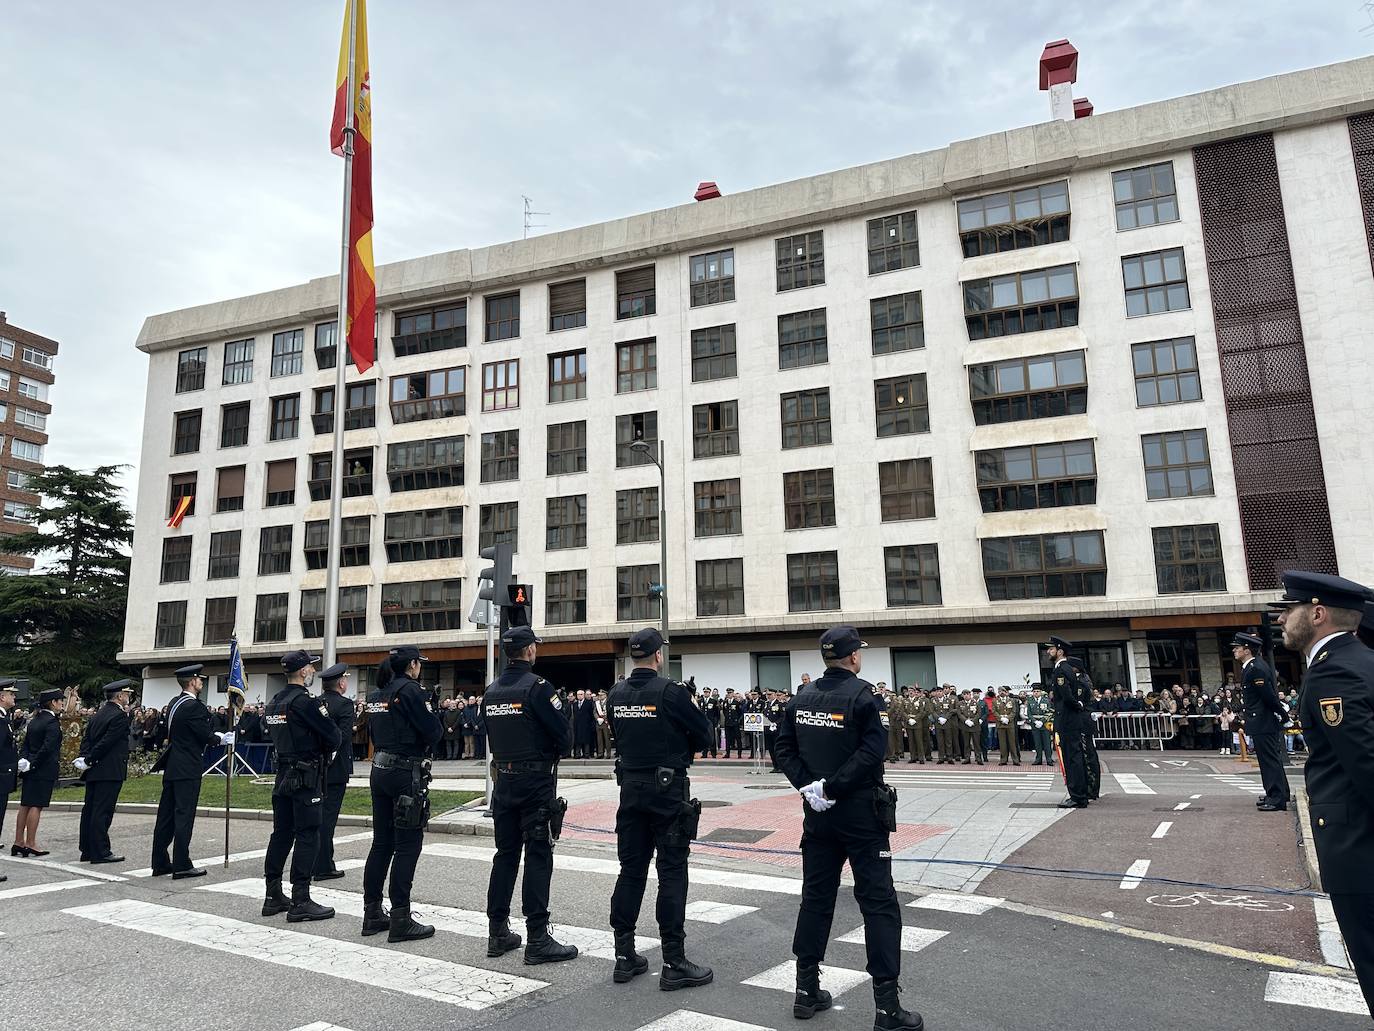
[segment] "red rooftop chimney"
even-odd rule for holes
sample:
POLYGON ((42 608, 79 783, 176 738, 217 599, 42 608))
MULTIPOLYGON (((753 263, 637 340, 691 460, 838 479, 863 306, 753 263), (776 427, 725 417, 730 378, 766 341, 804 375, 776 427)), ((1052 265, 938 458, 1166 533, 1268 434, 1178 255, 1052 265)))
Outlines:
POLYGON ((1071 120, 1075 119, 1072 85, 1077 78, 1078 51, 1066 38, 1047 43, 1042 53, 1039 64, 1039 89, 1050 93, 1052 119, 1071 120))
POLYGON ((1094 110, 1092 102, 1088 98, 1085 97, 1081 98, 1075 98, 1073 102, 1074 106, 1074 117, 1077 119, 1091 116, 1094 110))
POLYGON ((694 195, 694 199, 699 202, 710 199, 720 198, 722 195, 714 181, 701 181, 694 195))

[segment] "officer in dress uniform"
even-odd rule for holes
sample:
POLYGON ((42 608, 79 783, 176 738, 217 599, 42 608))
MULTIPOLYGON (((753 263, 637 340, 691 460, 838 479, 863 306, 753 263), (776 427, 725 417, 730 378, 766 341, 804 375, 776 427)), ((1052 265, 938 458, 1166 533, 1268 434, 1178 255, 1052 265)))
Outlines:
POLYGON ((765 750, 770 762, 771 772, 776 773, 781 772, 776 764, 775 749, 779 722, 785 704, 778 692, 770 692, 770 696, 765 707, 765 729, 764 734, 765 750))
POLYGON ((365 936, 387 931, 391 943, 429 938, 435 928, 413 920, 409 898, 422 845, 428 805, 429 760, 426 756, 443 737, 443 727, 418 679, 425 657, 412 645, 395 649, 378 667, 376 685, 367 700, 368 726, 375 749, 370 776, 373 825, 373 839, 364 872, 364 910, 362 932, 365 936), (389 913, 382 905, 382 893, 390 870, 389 898, 393 906, 389 913))
POLYGON ((958 732, 957 727, 957 702, 951 685, 941 685, 935 692, 932 709, 933 718, 936 730, 939 764, 954 764, 957 749, 958 732))
POLYGON ((492 807, 496 851, 490 874, 487 902, 489 928, 488 957, 498 957, 520 946, 522 937, 510 930, 509 919, 512 897, 523 850, 525 867, 522 888, 522 908, 528 936, 523 959, 527 965, 570 960, 578 956, 578 948, 559 944, 549 932, 550 883, 553 870, 553 841, 559 833, 566 802, 556 797, 558 759, 572 744, 556 688, 532 671, 540 640, 529 626, 509 627, 500 639, 507 658, 506 668, 479 700, 495 768, 492 807))
POLYGON ((192 866, 189 852, 203 772, 205 747, 217 737, 221 743, 232 742, 232 735, 214 732, 210 712, 198 698, 205 684, 200 663, 177 668, 174 674, 183 692, 169 703, 163 715, 157 736, 168 743, 152 769, 163 771, 163 781, 152 841, 150 866, 155 877, 171 873, 175 880, 205 876, 206 870, 192 866))
POLYGON ((39 694, 35 711, 29 720, 17 765, 18 773, 24 777, 16 823, 16 840, 10 851, 13 856, 47 856, 49 851, 37 847, 36 834, 42 811, 49 806, 59 775, 62 732, 57 712, 62 706, 64 694, 60 689, 48 689, 39 694))
POLYGON ((1031 726, 1031 734, 1035 755, 1032 765, 1054 765, 1053 749, 1049 727, 1052 716, 1049 700, 1041 686, 1037 685, 1033 688, 1031 695, 1026 704, 1026 714, 1031 726))
POLYGON ((733 688, 728 688, 726 697, 723 716, 725 728, 726 742, 725 758, 730 759, 732 748, 736 753, 736 758, 742 758, 743 745, 742 734, 742 728, 744 709, 743 702, 733 688))
POLYGON ((996 718, 996 728, 999 750, 999 765, 1006 766, 1010 760, 1016 766, 1021 765, 1020 756, 1020 745, 1018 733, 1018 724, 1020 717, 1020 702, 1005 685, 994 702, 994 711, 996 718))
POLYGON ((719 696, 707 687, 704 692, 704 696, 700 698, 700 707, 706 716, 708 722, 711 726, 711 742, 707 750, 703 753, 702 759, 708 755, 712 758, 717 758, 719 743, 722 714, 722 708, 719 696))
POLYGON ((1369 1011, 1374 1012, 1374 881, 1369 872, 1374 869, 1374 652, 1360 645, 1354 634, 1371 594, 1367 588, 1341 577, 1305 572, 1285 573, 1283 600, 1270 604, 1282 610, 1279 617, 1285 647, 1304 654, 1308 665, 1299 705, 1309 755, 1304 772, 1322 887, 1328 894, 1369 1011))
POLYGON ((348 696, 349 669, 345 663, 336 663, 318 674, 323 686, 320 698, 328 717, 338 728, 341 740, 326 770, 324 795, 313 879, 317 881, 343 878, 346 872, 336 868, 334 860, 334 835, 349 779, 354 771, 351 745, 355 708, 348 696))
POLYGON ((1090 792, 1087 778, 1085 753, 1082 740, 1082 723, 1087 718, 1086 707, 1080 696, 1080 689, 1076 673, 1068 661, 1068 652, 1072 645, 1061 637, 1051 636, 1045 646, 1053 665, 1051 673, 1051 698, 1055 731, 1062 754, 1068 797, 1058 805, 1062 808, 1087 808, 1090 792))
POLYGON ((985 764, 982 748, 984 738, 983 723, 986 713, 986 708, 981 698, 970 689, 964 689, 961 693, 956 709, 956 723, 964 756, 963 764, 971 764, 976 760, 979 765, 985 764))
POLYGON ((123 862, 125 857, 113 855, 109 834, 119 793, 127 777, 130 719, 128 711, 133 680, 123 679, 104 685, 105 702, 88 723, 74 764, 84 783, 84 800, 79 823, 79 860, 98 864, 123 862))
POLYGON ((929 696, 918 686, 913 685, 907 699, 907 732, 910 748, 910 757, 908 764, 925 764, 930 752, 930 730, 931 704, 929 696))
POLYGON ((1287 708, 1278 693, 1274 671, 1262 659, 1263 642, 1256 634, 1236 633, 1232 642, 1232 656, 1242 668, 1241 680, 1244 699, 1246 733, 1252 738, 1265 793, 1256 803, 1260 811, 1286 811, 1291 797, 1284 767, 1283 723, 1287 718, 1287 708))
POLYGON ((691 796, 687 770, 710 736, 710 725, 693 703, 684 685, 661 676, 663 638, 657 629, 647 627, 631 636, 628 649, 636 664, 629 676, 615 685, 608 699, 608 712, 620 750, 615 772, 621 791, 616 820, 617 847, 620 869, 611 901, 610 923, 614 933, 616 957, 614 980, 622 984, 647 970, 647 960, 634 952, 634 936, 647 878, 648 863, 655 854, 659 885, 656 912, 664 959, 658 986, 664 991, 706 985, 714 978, 711 968, 691 962, 685 955, 685 914, 690 843, 696 836, 700 806, 691 796))
POLYGON ((1077 698, 1082 708, 1079 721, 1081 746, 1084 758, 1084 768, 1089 801, 1097 801, 1100 795, 1101 773, 1100 759, 1094 742, 1095 728, 1093 701, 1093 683, 1086 671, 1086 665, 1083 659, 1073 656, 1067 660, 1075 675, 1077 682, 1077 698))
MULTIPOLYGON (((16 701, 15 678, 0 677, 0 835, 2 835, 9 797, 16 785, 18 755, 11 715, 16 701)), ((0 883, 8 879, 0 875, 0 883)))
POLYGON ((797 966, 793 1016, 804 1020, 831 1006, 831 994, 819 987, 819 966, 826 952, 842 870, 847 859, 854 877, 854 894, 863 915, 868 974, 872 977, 876 1009, 875 1031, 922 1031, 921 1015, 902 1009, 899 999, 901 912, 892 881, 890 835, 896 828, 896 793, 882 782, 887 735, 872 685, 859 678, 865 644, 852 626, 839 626, 826 631, 819 640, 826 673, 792 699, 784 714, 778 742, 778 761, 789 781, 803 797, 803 886, 793 946, 797 966))
POLYGON ((886 724, 888 735, 886 762, 899 762, 903 755, 903 748, 907 709, 905 700, 899 695, 889 691, 883 695, 886 706, 886 724))

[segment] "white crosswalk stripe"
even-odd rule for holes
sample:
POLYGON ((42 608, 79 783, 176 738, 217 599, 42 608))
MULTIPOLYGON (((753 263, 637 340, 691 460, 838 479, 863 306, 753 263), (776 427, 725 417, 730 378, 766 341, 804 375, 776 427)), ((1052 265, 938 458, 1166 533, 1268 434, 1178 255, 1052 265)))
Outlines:
POLYGON ((1357 982, 1318 976, 1274 971, 1269 974, 1265 991, 1265 1001, 1366 1016, 1371 1015, 1357 982))
POLYGON ((981 915, 1002 904, 1005 900, 1001 898, 960 893, 933 892, 906 904, 911 908, 923 909, 969 915, 981 915))
POLYGON ((0 900, 19 898, 96 885, 104 882, 81 878, 77 879, 39 884, 0 890, 0 900))
POLYGON ((1155 790, 1146 785, 1138 775, 1129 773, 1114 773, 1113 776, 1125 794, 1156 794, 1155 790))
POLYGON ((758 907, 700 900, 687 903, 685 910, 686 919, 698 922, 714 924, 723 924, 740 916, 757 911, 758 907))
POLYGON ((690 1010, 678 1010, 648 1024, 643 1025, 635 1031, 774 1031, 774 1029, 759 1025, 732 1020, 690 1010))
POLYGON ((1235 774, 1209 774, 1208 778, 1252 794, 1261 795, 1265 794, 1264 787, 1253 778, 1235 774))
POLYGON ((1055 788, 1055 773, 1047 772, 1017 774, 994 771, 981 771, 963 773, 937 770, 923 771, 888 771, 885 775, 886 782, 895 787, 913 787, 983 790, 1047 791, 1055 788))
MULTIPOLYGON (((918 952, 947 935, 947 931, 908 926, 902 926, 900 949, 906 952, 918 952)), ((865 930, 863 925, 835 939, 838 943, 863 944, 865 940, 865 930)))
POLYGON ((293 1029, 291 1031, 350 1031, 350 1029, 323 1021, 319 1021, 293 1029))
MULTIPOLYGON (((746 985, 791 993, 795 991, 796 975, 796 960, 789 960, 740 982, 746 985)), ((863 971, 821 964, 821 987, 829 991, 836 997, 869 980, 868 974, 863 971)))
MULTIPOLYGON (((228 854, 228 862, 232 863, 262 858, 266 857, 266 848, 228 854)), ((209 869, 216 866, 223 866, 225 862, 224 852, 214 856, 193 860, 193 865, 209 869)), ((339 845, 372 838, 372 832, 368 830, 334 838, 335 845, 339 845)), ((137 878, 150 878, 153 872, 151 868, 143 868, 129 872, 127 876, 137 878)))

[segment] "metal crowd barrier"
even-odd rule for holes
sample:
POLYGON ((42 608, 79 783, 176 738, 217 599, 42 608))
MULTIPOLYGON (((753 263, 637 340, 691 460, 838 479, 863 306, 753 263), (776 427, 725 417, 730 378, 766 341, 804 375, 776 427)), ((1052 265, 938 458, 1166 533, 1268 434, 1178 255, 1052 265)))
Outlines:
POLYGON ((1109 713, 1093 712, 1093 742, 1123 742, 1137 744, 1152 748, 1157 744, 1160 750, 1164 751, 1164 742, 1174 739, 1175 733, 1174 719, 1170 714, 1149 712, 1109 713))

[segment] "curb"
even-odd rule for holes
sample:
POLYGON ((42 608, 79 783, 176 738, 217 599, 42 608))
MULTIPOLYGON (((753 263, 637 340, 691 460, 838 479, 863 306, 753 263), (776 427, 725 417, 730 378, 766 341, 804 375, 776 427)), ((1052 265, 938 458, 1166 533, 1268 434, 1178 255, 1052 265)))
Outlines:
MULTIPOLYGON (((492 837, 495 831, 488 820, 477 823, 440 822, 442 818, 430 821, 426 833, 457 834, 492 837)), ((274 814, 269 810, 258 810, 230 808, 229 817, 236 820, 271 822, 274 814)), ((155 815, 158 807, 150 803, 117 803, 115 812, 140 815, 155 815)), ((340 814, 337 821, 338 827, 372 827, 372 817, 350 814, 340 814)), ((79 812, 83 804, 78 802, 53 802, 49 808, 58 812, 79 812)), ((223 808, 197 807, 197 817, 222 818, 225 812, 223 808)))
POLYGON ((1308 804, 1308 797, 1304 784, 1291 785, 1291 793, 1296 804, 1300 833, 1300 849, 1313 887, 1318 890, 1323 890, 1317 859, 1308 804))

